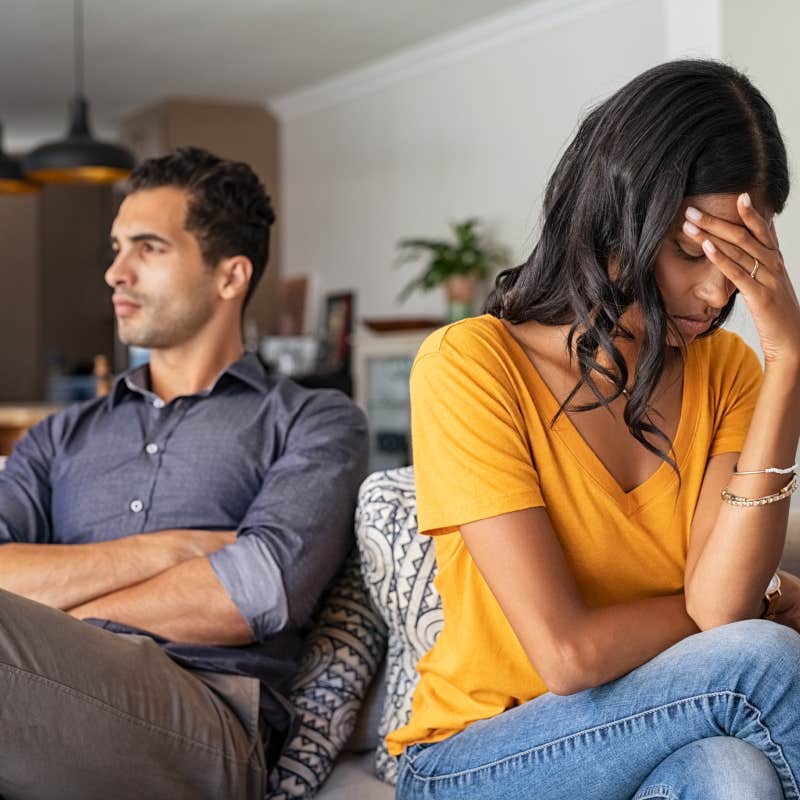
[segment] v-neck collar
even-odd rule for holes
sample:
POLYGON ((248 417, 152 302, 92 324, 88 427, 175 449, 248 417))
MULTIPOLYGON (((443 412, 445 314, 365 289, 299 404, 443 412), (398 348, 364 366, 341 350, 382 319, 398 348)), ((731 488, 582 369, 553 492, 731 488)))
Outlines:
MULTIPOLYGON (((572 455, 579 467, 629 515, 634 514, 673 485, 678 483, 678 477, 672 467, 664 461, 646 479, 626 492, 584 438, 566 413, 561 413, 552 429, 572 455)), ((691 344, 685 351, 680 419, 673 439, 673 452, 680 470, 693 440, 697 424, 697 415, 692 413, 692 409, 697 407, 698 365, 691 344)), ((487 315, 498 327, 514 349, 533 386, 540 410, 549 426, 561 406, 537 369, 520 344, 500 319, 487 315)))

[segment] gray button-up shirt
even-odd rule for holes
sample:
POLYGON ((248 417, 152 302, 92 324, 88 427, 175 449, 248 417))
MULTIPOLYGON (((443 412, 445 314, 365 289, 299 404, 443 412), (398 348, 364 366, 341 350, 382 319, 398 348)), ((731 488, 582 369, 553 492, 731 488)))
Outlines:
MULTIPOLYGON (((38 424, 17 446, 0 477, 0 542, 87 543, 173 528, 237 530, 237 541, 208 556, 215 574, 251 628, 256 644, 243 647, 213 647, 161 642, 171 655, 189 667, 256 676, 273 690, 284 692, 296 667, 300 629, 308 622, 317 600, 352 545, 352 518, 358 487, 365 474, 367 453, 366 425, 363 414, 344 394, 333 390, 306 390, 289 380, 268 374, 255 355, 247 355, 222 372, 210 390, 164 402, 149 390, 149 371, 146 365, 119 377, 109 396, 70 407, 38 424)), ((106 624, 115 631, 125 626, 106 624)))

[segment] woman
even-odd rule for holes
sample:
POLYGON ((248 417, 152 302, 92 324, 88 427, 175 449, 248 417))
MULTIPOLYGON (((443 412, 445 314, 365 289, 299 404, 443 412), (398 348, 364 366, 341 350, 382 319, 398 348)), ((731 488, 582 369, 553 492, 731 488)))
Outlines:
POLYGON ((784 543, 800 424, 800 309, 781 257, 772 218, 783 209, 788 193, 787 158, 773 112, 761 94, 739 72, 715 62, 683 61, 658 66, 635 79, 587 116, 546 188, 541 236, 527 263, 501 274, 483 315, 435 332, 420 349, 411 376, 413 429, 420 532, 434 534, 445 627, 422 661, 409 724, 387 737, 391 752, 401 756, 397 795, 400 800, 474 798, 609 798, 800 798, 800 580, 781 572, 781 594, 773 579, 784 543), (720 329, 738 293, 742 296, 759 334, 766 369, 738 336, 720 329))

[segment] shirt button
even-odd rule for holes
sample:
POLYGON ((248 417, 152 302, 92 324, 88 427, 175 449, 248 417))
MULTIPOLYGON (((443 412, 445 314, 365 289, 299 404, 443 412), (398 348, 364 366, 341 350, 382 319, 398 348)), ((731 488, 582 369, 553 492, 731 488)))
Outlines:
POLYGON ((129 506, 130 510, 135 513, 141 512, 143 508, 143 502, 137 499, 131 502, 129 506))
POLYGON ((154 408, 159 409, 163 408, 165 404, 163 400, 162 399, 158 397, 154 399, 152 404, 154 408))
POLYGON ((158 453, 159 449, 158 445, 154 443, 148 443, 145 448, 146 452, 151 455, 158 453))

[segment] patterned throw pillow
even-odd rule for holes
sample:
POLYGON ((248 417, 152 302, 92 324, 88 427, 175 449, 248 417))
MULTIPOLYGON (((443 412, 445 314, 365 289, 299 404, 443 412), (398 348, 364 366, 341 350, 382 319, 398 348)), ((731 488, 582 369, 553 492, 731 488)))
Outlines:
POLYGON ((292 798, 310 798, 319 788, 332 770, 336 758, 353 730, 361 702, 383 657, 386 638, 384 624, 370 603, 361 573, 358 553, 354 548, 339 574, 322 599, 313 625, 304 642, 301 665, 289 697, 299 716, 298 731, 287 745, 276 767, 270 774, 269 800, 288 800, 292 798))
POLYGON ((417 534, 416 500, 412 467, 372 474, 361 486, 356 516, 356 537, 361 556, 362 571, 371 599, 380 611, 388 628, 386 697, 379 727, 381 740, 376 752, 376 769, 378 776, 388 783, 396 783, 397 763, 388 753, 383 738, 387 733, 407 723, 410 715, 412 694, 418 679, 416 663, 433 644, 443 625, 441 601, 434 587, 435 557, 431 538, 417 534))

